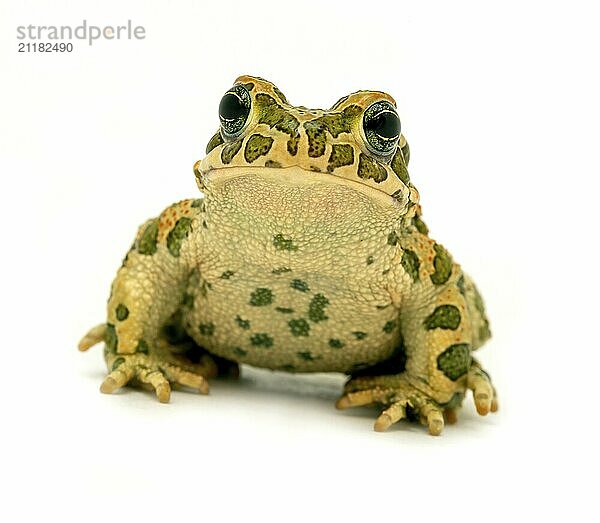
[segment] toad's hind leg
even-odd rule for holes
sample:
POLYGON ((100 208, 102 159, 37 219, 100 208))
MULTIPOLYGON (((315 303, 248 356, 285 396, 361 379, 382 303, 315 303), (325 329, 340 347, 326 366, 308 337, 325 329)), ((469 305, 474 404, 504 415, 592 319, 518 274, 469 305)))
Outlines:
POLYGON ((195 345, 181 327, 182 303, 192 270, 201 258, 202 249, 196 233, 205 211, 201 200, 184 200, 169 207, 158 217, 147 221, 139 230, 135 240, 113 282, 107 308, 107 322, 90 330, 79 343, 80 350, 84 350, 101 341, 105 341, 105 357, 109 372, 101 386, 101 392, 111 393, 130 383, 153 389, 161 402, 169 401, 171 386, 185 386, 203 393, 208 393, 208 379, 217 375, 221 369, 233 369, 232 365, 212 356, 195 345))
POLYGON ((491 335, 481 296, 474 285, 441 245, 415 233, 404 240, 406 244, 398 274, 402 289, 408 280, 412 282, 400 301, 399 314, 400 335, 404 341, 406 357, 405 368, 392 373, 387 369, 370 369, 370 374, 354 375, 345 387, 344 393, 336 404, 340 408, 376 403, 385 408, 375 423, 375 430, 384 430, 403 418, 415 417, 426 425, 432 435, 440 434, 444 426, 444 417, 448 423, 456 422, 456 415, 467 391, 471 389, 477 411, 481 416, 496 411, 498 407, 495 390, 489 376, 472 356, 472 352, 480 347, 491 335))

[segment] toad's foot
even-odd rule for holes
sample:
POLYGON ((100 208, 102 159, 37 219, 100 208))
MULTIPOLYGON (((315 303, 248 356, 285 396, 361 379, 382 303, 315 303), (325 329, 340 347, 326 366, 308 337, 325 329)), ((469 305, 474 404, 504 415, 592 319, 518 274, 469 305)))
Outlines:
MULTIPOLYGON (((344 393, 336 403, 336 407, 342 409, 376 404, 383 405, 384 409, 375 422, 374 427, 375 431, 385 431, 393 424, 405 418, 416 418, 423 424, 427 426, 430 434, 439 435, 443 430, 445 422, 451 424, 457 421, 457 411, 464 397, 464 390, 458 387, 452 399, 446 403, 441 403, 435 400, 425 391, 426 387, 419 387, 418 381, 405 374, 397 375, 370 377, 359 377, 350 379, 344 387, 344 393)), ((498 404, 495 390, 488 375, 474 359, 465 380, 465 387, 473 391, 473 398, 478 412, 481 416, 498 410, 498 404)))
MULTIPOLYGON (((151 348, 146 346, 139 347, 136 353, 120 353, 105 349, 105 358, 109 372, 100 387, 102 393, 112 393, 128 384, 137 385, 154 391, 159 401, 163 403, 169 402, 170 398, 171 388, 181 386, 193 389, 205 395, 209 392, 209 385, 207 379, 217 376, 220 367, 209 354, 205 353, 194 362, 177 353, 166 340, 158 339, 151 348)), ((79 345, 80 350, 84 350, 105 339, 106 329, 99 326, 92 329, 81 341, 79 345)))
POLYGON ((427 425, 430 434, 439 436, 444 426, 443 407, 416 388, 403 376, 380 376, 378 377, 362 377, 351 379, 344 388, 344 393, 336 403, 336 407, 340 409, 377 404, 383 405, 385 408, 375 422, 374 427, 375 431, 385 431, 392 425, 414 413, 423 425, 427 425))
POLYGON ((486 415, 490 412, 496 412, 498 409, 498 404, 496 391, 491 382, 491 378, 483 369, 479 363, 473 359, 471 366, 467 375, 467 387, 473 391, 473 397, 477 412, 481 415, 486 415))

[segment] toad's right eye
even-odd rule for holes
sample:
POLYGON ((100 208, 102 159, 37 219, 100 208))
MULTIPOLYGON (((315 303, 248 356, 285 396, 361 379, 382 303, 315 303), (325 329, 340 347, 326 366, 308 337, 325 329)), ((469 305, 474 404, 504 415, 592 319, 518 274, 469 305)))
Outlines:
POLYGON ((225 137, 234 138, 240 134, 247 122, 251 106, 251 98, 249 92, 241 85, 235 85, 222 97, 219 107, 219 116, 222 131, 225 137))

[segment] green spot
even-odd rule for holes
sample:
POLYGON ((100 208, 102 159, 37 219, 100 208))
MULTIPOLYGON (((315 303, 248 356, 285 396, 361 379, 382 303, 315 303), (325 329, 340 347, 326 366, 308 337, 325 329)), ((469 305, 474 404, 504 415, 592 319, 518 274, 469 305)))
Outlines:
POLYGON ((189 217, 180 217, 177 221, 174 227, 172 228, 167 237, 167 247, 169 251, 173 256, 178 257, 180 256, 180 251, 183 240, 187 237, 191 229, 192 221, 189 217))
POLYGON ((431 330, 437 328, 455 330, 457 329, 461 321, 461 315, 459 309, 453 305, 445 304, 437 307, 424 321, 426 329, 431 330))
POLYGON ((244 154, 245 159, 248 163, 252 163, 261 156, 267 155, 272 146, 274 140, 270 137, 263 136, 259 134, 254 134, 248 138, 246 144, 244 154))
POLYGON ((312 121, 314 122, 318 122, 336 139, 341 133, 350 133, 352 129, 352 125, 355 118, 362 114, 362 107, 355 105, 351 105, 338 112, 326 114, 312 121))
POLYGON ((409 179, 409 175, 403 160, 402 153, 399 149, 394 156, 391 163, 391 167, 394 172, 397 176, 404 184, 408 186, 410 181, 409 179))
POLYGON ((210 153, 213 149, 225 142, 224 141, 220 133, 221 132, 217 132, 209 141, 206 148, 206 154, 210 153))
POLYGON ((118 345, 118 339, 115 328, 113 324, 108 323, 105 334, 105 339, 106 347, 109 352, 113 353, 117 351, 118 345))
POLYGON ((129 311, 127 307, 126 306, 122 304, 118 304, 116 308, 116 317, 118 321, 123 321, 127 319, 129 315, 129 311))
POLYGON ((321 156, 325 153, 326 143, 326 135, 323 126, 313 121, 304 123, 305 130, 308 138, 309 147, 308 150, 308 157, 317 158, 321 156))
POLYGON ((204 207, 204 201, 201 197, 200 199, 194 199, 191 205, 192 208, 200 208, 202 212, 203 211, 205 210, 204 207))
POLYGON ((357 340, 361 340, 367 337, 367 333, 360 331, 355 331, 351 333, 354 335, 357 340))
POLYGON ((257 333, 252 335, 249 339, 250 339, 250 343, 254 346, 263 347, 267 348, 273 346, 273 338, 266 333, 257 333))
POLYGON ((336 168, 344 166, 351 165, 354 163, 354 151, 352 146, 348 144, 333 144, 330 156, 328 162, 327 170, 329 173, 333 172, 336 168))
POLYGON ((437 368, 445 374, 449 379, 454 381, 467 373, 471 363, 470 348, 469 344, 465 343, 461 343, 450 346, 437 357, 437 368))
POLYGON ((298 246, 294 245, 292 238, 286 238, 280 233, 273 237, 273 241, 272 242, 276 250, 298 251, 298 246))
POLYGON ((274 168, 281 168, 282 166, 282 164, 280 162, 271 160, 267 160, 265 163, 265 167, 274 168))
POLYGON ((291 272, 291 269, 287 267, 280 267, 278 268, 274 268, 272 271, 273 274, 278 275, 284 273, 291 272))
POLYGON ((408 166, 410 158, 410 149, 408 143, 406 143, 401 149, 403 156, 405 165, 408 166))
POLYGON ((330 347, 337 349, 344 347, 344 342, 338 339, 330 339, 329 342, 328 341, 330 347))
POLYGON ((306 292, 310 290, 310 289, 307 283, 299 279, 293 279, 290 283, 290 287, 296 290, 298 290, 302 292, 306 292))
POLYGON ((359 164, 357 173, 360 178, 365 179, 373 179, 377 183, 381 183, 387 179, 387 172, 383 165, 379 164, 376 160, 372 159, 363 153, 360 153, 359 158, 359 164))
POLYGON ((322 294, 316 294, 309 303, 308 316, 311 321, 316 322, 324 321, 328 319, 328 317, 325 313, 325 307, 329 304, 329 300, 322 294))
POLYGON ((111 371, 114 371, 121 365, 125 362, 125 358, 121 357, 120 357, 116 359, 115 360, 111 368, 111 371))
POLYGON ((242 145, 242 140, 240 139, 233 142, 224 145, 221 151, 221 160, 223 164, 228 164, 232 161, 235 156, 239 151, 242 145))
POLYGON ((366 260, 366 264, 368 265, 372 265, 370 264, 374 263, 374 257, 372 256, 368 256, 366 260))
POLYGON ((283 371, 289 372, 293 372, 296 370, 296 366, 292 364, 285 364, 279 367, 279 369, 283 371))
POLYGON ((307 321, 302 318, 298 319, 289 320, 288 324, 292 335, 298 337, 302 336, 305 337, 309 335, 310 327, 307 321))
POLYGON ((213 322, 209 322, 207 323, 200 323, 198 328, 199 328, 200 333, 205 336, 211 336, 213 335, 215 330, 215 326, 213 322))
POLYGON ((314 119, 303 124, 308 138, 308 156, 315 158, 322 156, 324 154, 327 140, 326 131, 336 139, 342 133, 350 133, 354 119, 361 114, 362 110, 358 105, 350 105, 340 112, 330 113, 314 119))
POLYGON ((221 274, 220 279, 230 279, 235 273, 234 271, 228 270, 221 274))
POLYGON ((297 352, 297 356, 306 361, 315 361, 316 358, 313 356, 311 352, 307 351, 300 351, 302 352, 297 352))
POLYGON ((277 307, 274 309, 278 312, 285 314, 289 314, 294 312, 294 309, 290 308, 282 307, 277 307))
POLYGON ((387 240, 387 244, 391 246, 395 246, 397 245, 399 241, 399 237, 395 231, 391 231, 388 235, 387 240))
POLYGON ((406 273, 412 278, 413 282, 416 282, 419 278, 419 274, 420 262, 418 257, 416 253, 411 250, 405 249, 401 260, 401 264, 406 273))
POLYGON ((388 334, 392 333, 394 329, 395 329, 397 324, 396 320, 391 320, 387 322, 386 322, 382 329, 383 331, 384 332, 388 334))
POLYGON ((244 88, 246 88, 249 92, 253 90, 254 88, 254 84, 255 83, 249 82, 245 84, 242 84, 244 88))
POLYGON ((148 354, 149 352, 149 347, 146 341, 142 339, 140 339, 135 349, 136 353, 148 354))
POLYGON ((287 134, 291 137, 296 137, 299 125, 299 121, 290 113, 280 105, 276 101, 272 96, 264 93, 260 93, 256 95, 255 102, 256 109, 259 115, 258 123, 265 124, 282 132, 287 134))
POLYGON ((440 244, 435 244, 434 247, 436 254, 433 261, 435 272, 430 277, 432 282, 438 286, 447 282, 452 272, 452 259, 446 250, 440 244))
POLYGON ((290 139, 288 140, 287 147, 288 152, 292 155, 296 155, 300 137, 298 132, 299 122, 296 118, 280 105, 276 101, 272 96, 264 93, 258 93, 255 99, 255 105, 258 115, 258 123, 267 125, 289 135, 290 139))
POLYGON ((429 231, 427 226, 422 219, 418 216, 414 216, 412 220, 413 225, 414 225, 418 232, 419 232, 424 235, 428 235, 429 231))
POLYGON ((234 347, 236 348, 233 348, 233 353, 237 355, 238 356, 243 357, 247 355, 247 351, 242 349, 238 347, 234 347))
POLYGON ((157 249, 158 225, 158 218, 151 221, 145 228, 139 240, 137 247, 138 252, 143 255, 151 255, 155 253, 157 249))
POLYGON ((255 306, 265 306, 271 304, 273 301, 273 294, 271 289, 265 288, 256 288, 251 294, 249 304, 255 306))
POLYGON ((245 330, 251 329, 250 328, 250 321, 248 320, 242 319, 238 314, 235 319, 236 322, 239 327, 245 330))

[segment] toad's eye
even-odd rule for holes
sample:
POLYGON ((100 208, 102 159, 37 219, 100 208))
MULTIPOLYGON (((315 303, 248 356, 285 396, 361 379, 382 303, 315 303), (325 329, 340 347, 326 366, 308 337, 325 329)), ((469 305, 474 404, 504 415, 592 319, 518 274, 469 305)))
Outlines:
POLYGON ((249 92, 242 85, 235 85, 222 97, 219 107, 219 115, 221 127, 224 135, 231 138, 238 136, 244 127, 248 118, 251 106, 251 98, 249 92))
POLYGON ((399 118, 393 105, 386 101, 380 101, 374 103, 368 107, 363 116, 363 128, 368 147, 374 154, 381 156, 386 156, 391 154, 396 148, 400 135, 401 127, 399 118))

